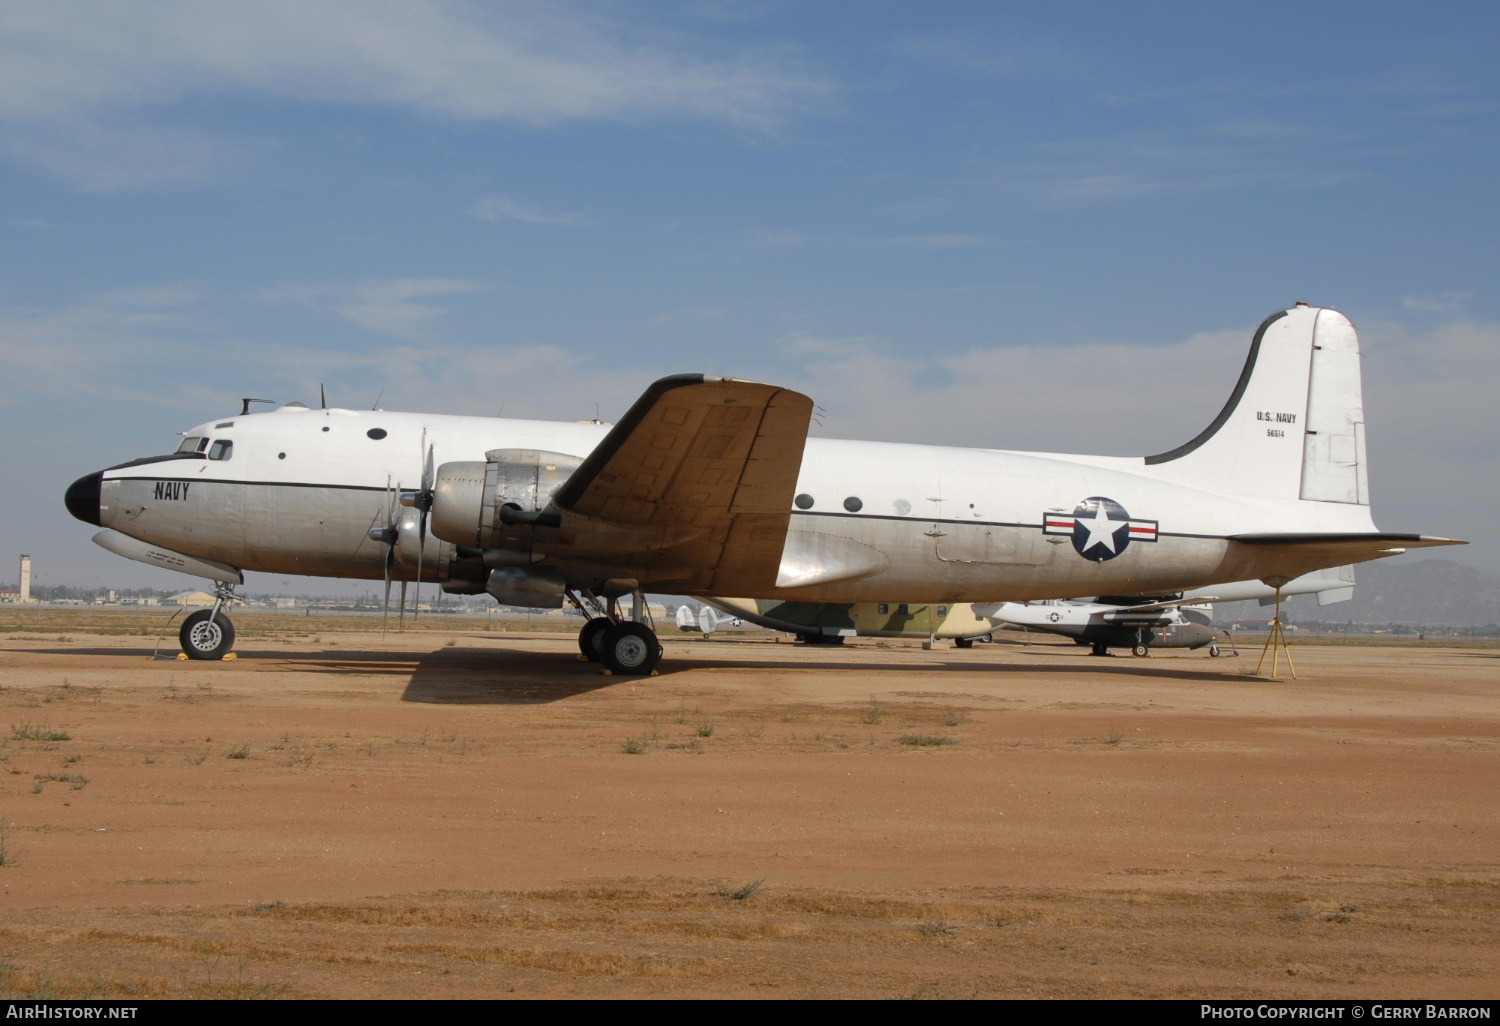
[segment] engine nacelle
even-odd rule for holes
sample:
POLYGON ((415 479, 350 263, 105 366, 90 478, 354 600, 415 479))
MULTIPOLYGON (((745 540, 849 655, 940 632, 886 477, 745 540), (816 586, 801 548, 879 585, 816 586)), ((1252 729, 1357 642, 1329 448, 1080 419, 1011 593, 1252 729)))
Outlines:
POLYGON ((498 550, 495 563, 528 562, 536 518, 525 514, 536 514, 548 507, 555 493, 582 462, 582 458, 540 450, 504 449, 488 451, 484 462, 450 462, 439 466, 434 479, 430 529, 435 536, 456 545, 485 550, 498 550))

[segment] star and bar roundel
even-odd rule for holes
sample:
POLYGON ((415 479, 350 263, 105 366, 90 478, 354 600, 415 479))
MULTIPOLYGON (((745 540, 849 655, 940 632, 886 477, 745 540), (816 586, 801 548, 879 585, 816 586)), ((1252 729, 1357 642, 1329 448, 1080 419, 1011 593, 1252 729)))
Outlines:
POLYGON ((1131 542, 1156 542, 1158 538, 1158 521, 1133 519, 1118 502, 1104 496, 1092 496, 1080 502, 1071 514, 1047 513, 1043 514, 1043 531, 1045 535, 1069 536, 1075 550, 1084 558, 1096 562, 1112 559, 1124 552, 1131 542))

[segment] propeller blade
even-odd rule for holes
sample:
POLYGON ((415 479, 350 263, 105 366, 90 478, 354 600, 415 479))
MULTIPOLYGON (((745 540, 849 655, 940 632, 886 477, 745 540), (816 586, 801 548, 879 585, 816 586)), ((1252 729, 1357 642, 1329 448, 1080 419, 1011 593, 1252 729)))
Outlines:
MULTIPOLYGON (((434 448, 430 443, 426 449, 423 465, 421 483, 417 502, 419 530, 418 539, 418 561, 414 608, 414 620, 420 617, 420 592, 423 576, 423 569, 427 531, 427 516, 432 504, 434 483, 434 448)), ((425 439, 425 429, 422 437, 425 439)))
POLYGON ((382 608, 382 636, 384 636, 387 630, 390 592, 391 588, 391 554, 388 550, 384 568, 384 594, 382 608))
POLYGON ((395 516, 395 493, 392 481, 388 474, 387 489, 387 513, 385 533, 386 550, 383 561, 384 569, 384 594, 382 608, 382 637, 387 632, 389 604, 392 578, 392 566, 394 558, 396 536, 391 527, 395 516))
POLYGON ((398 617, 398 630, 404 630, 404 615, 406 603, 407 583, 403 578, 400 584, 400 597, 398 617))
POLYGON ((420 592, 422 580, 423 564, 423 559, 425 548, 425 537, 426 515, 425 510, 419 512, 419 537, 418 560, 414 609, 414 621, 420 617, 420 592))

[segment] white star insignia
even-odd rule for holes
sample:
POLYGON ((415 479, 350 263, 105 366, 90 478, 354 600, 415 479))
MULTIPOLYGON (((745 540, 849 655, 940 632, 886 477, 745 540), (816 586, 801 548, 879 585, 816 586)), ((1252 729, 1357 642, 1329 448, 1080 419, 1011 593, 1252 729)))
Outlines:
POLYGON ((1112 553, 1119 553, 1115 543, 1116 536, 1121 528, 1128 528, 1128 521, 1113 521, 1108 519, 1104 504, 1096 503, 1091 516, 1076 514, 1074 519, 1088 531, 1088 537, 1080 551, 1085 552, 1097 545, 1102 545, 1112 553))

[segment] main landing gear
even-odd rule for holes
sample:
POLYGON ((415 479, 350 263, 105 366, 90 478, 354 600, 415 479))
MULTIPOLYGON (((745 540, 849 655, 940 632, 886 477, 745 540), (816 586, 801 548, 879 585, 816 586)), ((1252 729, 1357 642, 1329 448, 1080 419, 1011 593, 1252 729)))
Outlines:
POLYGON ((179 633, 180 644, 187 658, 197 660, 221 660, 232 650, 235 639, 235 630, 228 616, 223 613, 223 607, 236 598, 231 585, 221 583, 216 586, 216 600, 212 609, 194 611, 185 619, 179 633))
POLYGON ((631 594, 631 618, 626 620, 620 616, 617 602, 611 598, 607 603, 588 593, 582 599, 570 593, 570 597, 581 610, 598 614, 587 621, 579 633, 578 642, 582 660, 600 663, 608 673, 625 676, 648 676, 653 674, 663 651, 656 634, 646 621, 644 596, 638 591, 631 594))

